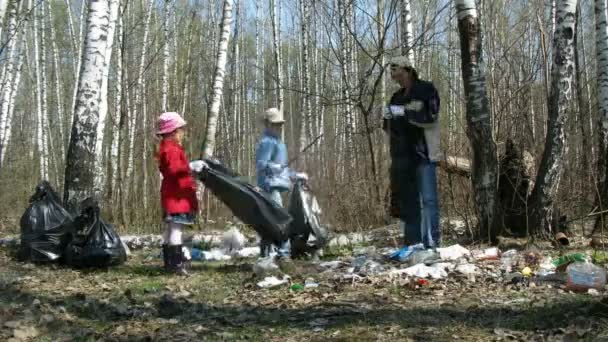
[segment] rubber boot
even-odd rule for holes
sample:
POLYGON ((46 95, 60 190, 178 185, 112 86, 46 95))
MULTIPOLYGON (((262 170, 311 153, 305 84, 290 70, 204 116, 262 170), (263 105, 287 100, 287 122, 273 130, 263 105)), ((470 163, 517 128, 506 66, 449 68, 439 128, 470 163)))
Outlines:
POLYGON ((182 250, 182 245, 175 245, 173 246, 169 246, 170 252, 170 257, 171 271, 179 275, 183 275, 185 276, 189 275, 186 269, 186 262, 185 257, 182 250))
POLYGON ((171 271, 170 254, 169 247, 167 244, 163 244, 162 247, 163 266, 166 271, 171 271))

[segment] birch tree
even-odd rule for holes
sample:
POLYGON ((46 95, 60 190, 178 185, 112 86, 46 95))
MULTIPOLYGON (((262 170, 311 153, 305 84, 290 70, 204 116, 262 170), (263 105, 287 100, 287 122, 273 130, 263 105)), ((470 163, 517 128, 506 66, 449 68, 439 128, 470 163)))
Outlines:
POLYGON ((99 121, 97 127, 95 150, 96 155, 95 166, 96 170, 95 181, 95 187, 98 191, 103 192, 105 187, 105 178, 106 173, 104 167, 104 151, 103 146, 106 121, 108 110, 108 82, 112 52, 115 28, 118 14, 120 0, 109 0, 109 22, 107 30, 107 41, 104 54, 104 61, 102 67, 102 71, 99 113, 99 121))
MULTIPOLYGON (((9 143, 12 130, 12 120, 16 91, 19 86, 21 74, 21 69, 25 48, 26 33, 25 29, 28 25, 26 20, 21 27, 21 34, 22 40, 20 48, 18 50, 15 45, 9 44, 9 59, 6 63, 6 67, 4 73, 1 96, 0 115, 0 168, 2 167, 9 143)), ((17 31, 16 21, 17 15, 17 8, 18 4, 15 0, 10 8, 8 29, 11 36, 15 36, 17 31)), ((15 37, 14 41, 18 41, 15 37)))
POLYGON ((221 24, 221 31, 219 45, 216 62, 215 73, 212 89, 212 95, 208 110, 206 130, 202 155, 204 157, 209 157, 213 156, 215 145, 215 137, 217 129, 217 125, 221 101, 223 93, 223 88, 228 44, 230 36, 230 28, 232 17, 232 0, 224 0, 221 24))
POLYGON ((3 25, 6 13, 10 0, 0 0, 0 36, 1 36, 3 29, 3 25))
POLYGON ((117 198, 117 185, 119 182, 119 171, 121 139, 123 135, 122 119, 123 103, 123 80, 124 76, 123 69, 123 48, 124 50, 123 41, 123 14, 124 8, 121 4, 119 8, 116 39, 117 42, 116 47, 116 64, 115 107, 113 119, 112 134, 110 146, 110 162, 111 178, 109 192, 112 197, 117 198))
POLYGON ((282 1, 280 0, 270 0, 270 4, 271 20, 273 36, 274 58, 275 65, 276 69, 276 82, 277 100, 277 108, 282 111, 284 106, 283 90, 282 71, 282 64, 280 46, 280 19, 277 15, 277 6, 276 1, 282 1))
MULTIPOLYGON (((134 159, 134 149, 136 136, 135 134, 137 125, 138 113, 139 107, 140 109, 144 85, 144 72, 147 53, 150 19, 153 6, 153 2, 149 0, 142 2, 148 6, 145 7, 146 15, 145 13, 144 26, 143 41, 137 74, 137 82, 135 90, 135 98, 134 105, 129 114, 129 141, 128 156, 125 179, 125 187, 124 195, 129 196, 132 183, 133 183, 134 159)), ((142 112, 142 117, 140 121, 143 127, 142 131, 145 131, 146 124, 145 113, 142 112)), ((144 185, 147 181, 147 171, 144 169, 144 185)), ((146 165, 144 161, 142 165, 146 165)))
POLYGON ((490 115, 484 70, 480 24, 474 0, 458 0, 455 2, 460 38, 462 75, 466 100, 466 116, 468 129, 467 133, 473 154, 472 161, 472 182, 477 210, 478 226, 482 234, 488 234, 489 240, 495 240, 498 228, 497 219, 498 198, 497 193, 498 165, 490 115))
POLYGON ((311 126, 312 119, 310 93, 310 83, 309 54, 310 56, 309 49, 310 33, 309 29, 310 23, 310 13, 309 0, 300 0, 301 12, 301 25, 302 57, 302 109, 300 137, 299 145, 301 150, 306 147, 311 136, 311 126))
POLYGON ((46 74, 45 61, 44 38, 43 40, 44 30, 40 28, 43 15, 38 14, 45 6, 41 6, 34 9, 35 14, 33 22, 34 24, 34 58, 36 86, 36 97, 37 141, 36 143, 38 151, 40 177, 43 181, 49 179, 48 167, 49 169, 48 161, 49 157, 48 144, 48 128, 46 122, 47 118, 46 103, 46 74))
POLYGON ((90 0, 88 9, 85 40, 80 73, 78 83, 77 99, 74 111, 74 119, 66 161, 64 195, 64 202, 67 207, 73 210, 78 208, 80 202, 90 196, 95 194, 94 184, 95 174, 95 150, 97 127, 99 123, 100 97, 104 64, 106 63, 105 54, 108 40, 109 18, 109 2, 102 0, 90 0))
POLYGON ((400 0, 401 8, 401 41, 400 39, 402 56, 403 55, 407 56, 413 63, 414 59, 413 38, 413 33, 411 13, 411 7, 410 0, 400 0))
MULTIPOLYGON (((595 37, 597 66, 597 84, 599 120, 599 145, 600 151, 598 159, 598 174, 600 178, 600 194, 598 201, 600 205, 600 209, 604 210, 608 201, 608 0, 595 0, 595 37)), ((603 226, 606 216, 602 214, 596 222, 596 227, 603 226)))
POLYGON ((548 110, 549 108, 545 146, 534 188, 531 195, 532 206, 531 221, 532 232, 537 234, 552 230, 552 218, 554 210, 554 203, 557 193, 563 169, 563 157, 566 150, 566 137, 564 133, 564 124, 572 109, 571 105, 574 85, 574 35, 576 31, 576 14, 577 0, 557 0, 556 5, 556 23, 553 42, 553 60, 551 72, 551 89, 548 110))

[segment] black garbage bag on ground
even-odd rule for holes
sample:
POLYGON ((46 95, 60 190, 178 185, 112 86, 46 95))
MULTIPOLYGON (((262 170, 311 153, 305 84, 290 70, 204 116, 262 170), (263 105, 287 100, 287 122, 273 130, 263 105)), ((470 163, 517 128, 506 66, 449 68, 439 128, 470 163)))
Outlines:
POLYGON ((321 213, 321 209, 315 197, 310 190, 307 184, 302 180, 298 180, 295 184, 290 198, 289 207, 289 213, 293 219, 289 226, 288 233, 291 245, 292 256, 296 257, 311 253, 323 247, 328 242, 328 231, 326 227, 322 225, 320 219, 321 213), (316 238, 312 241, 309 241, 311 234, 316 238))
POLYGON ((69 241, 69 231, 72 218, 68 211, 62 206, 59 196, 47 181, 42 181, 36 188, 35 192, 29 200, 30 204, 20 219, 20 233, 21 243, 18 255, 19 259, 37 262, 53 262, 59 260, 65 247, 69 241))
POLYGON ((261 193, 252 185, 241 179, 234 177, 235 173, 221 165, 217 161, 207 160, 206 161, 210 168, 198 174, 199 179, 209 188, 217 198, 229 207, 233 214, 239 218, 245 224, 251 225, 262 238, 278 243, 283 240, 287 239, 287 227, 291 220, 291 217, 287 211, 273 202, 270 198, 261 193))
POLYGON ((65 263, 75 267, 104 267, 115 266, 124 263, 126 259, 126 252, 119 236, 112 225, 103 220, 100 215, 100 209, 98 203, 94 200, 90 198, 82 201, 80 215, 74 219, 72 232, 73 238, 66 248, 64 255, 65 263))

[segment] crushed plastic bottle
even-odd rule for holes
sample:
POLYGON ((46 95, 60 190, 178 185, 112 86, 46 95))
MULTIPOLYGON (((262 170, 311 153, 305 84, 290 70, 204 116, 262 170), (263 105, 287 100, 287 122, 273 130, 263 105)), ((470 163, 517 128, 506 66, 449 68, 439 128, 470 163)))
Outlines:
POLYGON ((606 270, 589 262, 574 262, 568 266, 566 270, 567 274, 567 282, 566 286, 569 290, 578 291, 586 291, 589 289, 603 289, 606 284, 606 270))
POLYGON ((391 259, 396 260, 402 262, 406 261, 410 255, 416 251, 420 250, 424 250, 424 245, 422 244, 417 244, 415 245, 409 246, 405 246, 393 253, 388 256, 391 259))

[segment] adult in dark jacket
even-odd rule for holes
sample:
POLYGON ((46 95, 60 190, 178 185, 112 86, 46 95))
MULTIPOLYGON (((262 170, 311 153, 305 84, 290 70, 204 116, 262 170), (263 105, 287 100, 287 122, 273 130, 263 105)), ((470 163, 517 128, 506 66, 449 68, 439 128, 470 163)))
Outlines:
POLYGON ((390 137, 391 168, 390 173, 392 186, 398 197, 399 214, 404 235, 404 245, 422 243, 427 247, 437 247, 440 242, 439 213, 436 173, 436 164, 441 155, 438 115, 440 102, 438 92, 431 82, 420 80, 417 73, 410 60, 404 56, 399 56, 392 59, 389 65, 392 80, 399 84, 400 88, 392 96, 384 112, 383 127, 390 137))

